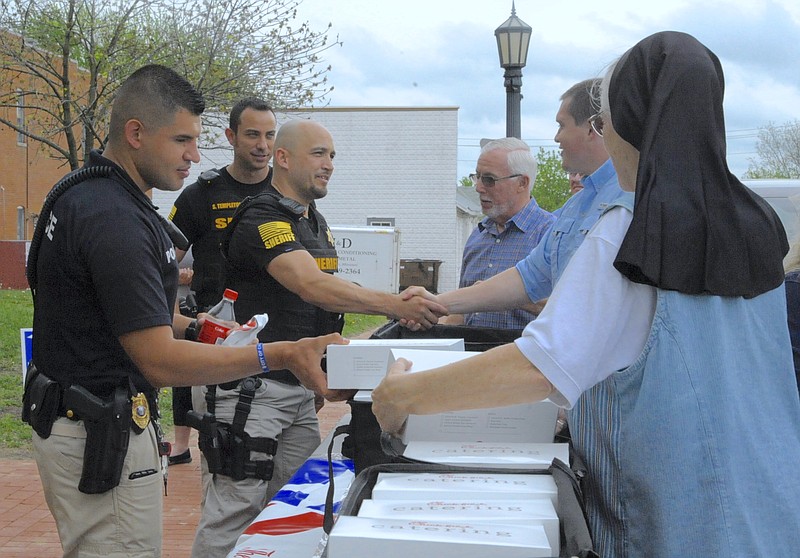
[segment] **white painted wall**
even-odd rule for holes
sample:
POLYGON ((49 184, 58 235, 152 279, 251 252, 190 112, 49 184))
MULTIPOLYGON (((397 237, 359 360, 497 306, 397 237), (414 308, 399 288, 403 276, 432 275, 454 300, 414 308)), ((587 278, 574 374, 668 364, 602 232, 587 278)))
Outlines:
MULTIPOLYGON (((400 230, 400 259, 440 260, 438 290, 442 292, 456 288, 464 238, 460 239, 456 207, 458 113, 455 107, 436 108, 329 108, 278 114, 278 124, 297 118, 309 118, 324 124, 332 134, 336 148, 335 171, 329 185, 329 194, 317 203, 331 226, 365 226, 369 217, 395 218, 394 226, 400 230)), ((195 166, 186 184, 192 183, 203 170, 227 164, 231 159, 230 150, 203 149, 201 164, 195 166)), ((164 214, 168 214, 177 193, 154 191, 154 202, 164 214)))
POLYGON ((473 187, 468 187, 458 186, 456 195, 457 199, 457 238, 458 254, 457 263, 456 286, 457 288, 460 276, 463 251, 463 247, 475 228, 484 216, 482 212, 478 194, 473 187))

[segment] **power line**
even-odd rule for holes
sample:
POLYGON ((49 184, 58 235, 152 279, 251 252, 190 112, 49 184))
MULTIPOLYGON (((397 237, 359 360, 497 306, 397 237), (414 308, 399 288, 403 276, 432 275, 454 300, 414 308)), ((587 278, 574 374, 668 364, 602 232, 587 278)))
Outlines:
MULTIPOLYGON (((759 134, 765 127, 730 129, 726 130, 726 139, 731 140, 738 140, 757 139, 759 134)), ((556 148, 556 145, 552 138, 522 138, 529 146, 534 147, 556 148)), ((459 148, 479 148, 481 138, 467 137, 457 137, 457 144, 459 148)), ((769 125, 775 129, 779 129, 790 128, 798 125, 798 121, 780 125, 769 125)))

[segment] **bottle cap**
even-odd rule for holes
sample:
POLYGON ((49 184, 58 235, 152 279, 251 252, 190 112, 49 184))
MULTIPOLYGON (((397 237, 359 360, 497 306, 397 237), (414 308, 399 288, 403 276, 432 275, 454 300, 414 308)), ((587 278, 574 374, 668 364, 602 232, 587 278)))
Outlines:
POLYGON ((231 289, 225 289, 223 296, 224 298, 228 298, 234 301, 236 301, 238 297, 238 292, 231 289))

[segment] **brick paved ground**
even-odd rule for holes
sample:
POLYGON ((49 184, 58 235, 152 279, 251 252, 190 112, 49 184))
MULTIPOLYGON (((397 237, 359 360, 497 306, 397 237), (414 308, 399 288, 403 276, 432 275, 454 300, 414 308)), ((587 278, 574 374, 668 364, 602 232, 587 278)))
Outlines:
MULTIPOLYGON (((61 549, 54 522, 45 503, 36 465, 33 460, 1 459, 0 464, 0 557, 5 558, 55 558, 61 556, 61 549)), ((191 448, 194 459, 191 464, 170 467, 168 487, 170 491, 164 501, 164 527, 163 558, 186 558, 189 554, 196 526, 199 519, 200 453, 196 446, 196 437, 193 434, 191 448)), ((326 403, 319 415, 321 431, 323 438, 349 410, 347 403, 326 403)))

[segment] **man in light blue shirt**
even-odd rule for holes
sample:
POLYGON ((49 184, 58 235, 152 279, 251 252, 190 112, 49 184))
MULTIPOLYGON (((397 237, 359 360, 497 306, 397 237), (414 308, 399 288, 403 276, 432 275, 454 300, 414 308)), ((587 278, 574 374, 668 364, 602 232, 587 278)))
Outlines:
POLYGON ((529 299, 535 302, 548 297, 572 256, 608 204, 622 195, 612 163, 609 158, 597 169, 583 179, 584 188, 568 200, 561 209, 558 218, 540 244, 528 257, 518 263, 516 267, 522 277, 529 299))
MULTIPOLYGON (((604 146, 602 137, 593 129, 590 119, 596 113, 597 101, 594 96, 599 87, 600 79, 592 79, 579 82, 567 90, 561 97, 561 104, 556 116, 558 127, 554 140, 560 145, 563 170, 582 174, 584 188, 568 199, 543 239, 530 254, 515 267, 477 284, 438 295, 425 294, 448 308, 449 313, 461 314, 526 308, 535 312, 541 308, 541 301, 549 296, 572 256, 608 204, 626 194, 620 189, 616 174, 604 146)), ((406 296, 424 293, 422 287, 412 287, 406 290, 406 296)))

